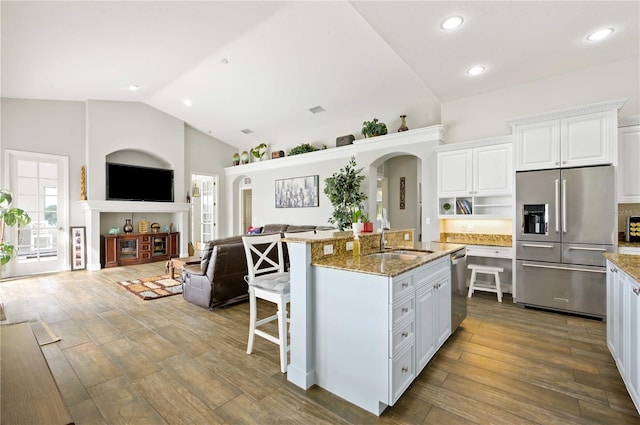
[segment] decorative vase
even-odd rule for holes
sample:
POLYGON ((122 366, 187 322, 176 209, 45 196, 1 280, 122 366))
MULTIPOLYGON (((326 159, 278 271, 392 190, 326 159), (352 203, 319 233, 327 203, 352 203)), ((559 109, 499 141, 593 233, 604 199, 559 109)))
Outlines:
POLYGON ((242 164, 248 164, 249 162, 249 154, 247 151, 243 151, 241 155, 241 158, 242 164))
POLYGON ((401 125, 398 129, 398 132, 401 132, 409 130, 406 124, 405 118, 406 120, 406 115, 401 115, 400 117, 402 121, 401 120, 401 125))
POLYGON ((133 231, 133 226, 131 222, 131 219, 125 219, 125 223, 123 227, 123 230, 125 234, 132 233, 133 231))
POLYGON ((240 155, 238 153, 234 153, 233 158, 233 165, 236 166, 240 164, 240 155))

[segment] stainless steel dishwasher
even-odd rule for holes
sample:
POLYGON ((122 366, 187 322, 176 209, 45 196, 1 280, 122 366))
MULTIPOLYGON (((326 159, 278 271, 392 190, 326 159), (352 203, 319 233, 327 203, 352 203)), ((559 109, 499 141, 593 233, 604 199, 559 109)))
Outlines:
POLYGON ((466 248, 451 253, 451 286, 452 296, 451 300, 452 304, 451 313, 451 332, 454 333, 461 323, 467 317, 467 298, 466 275, 466 269, 467 261, 466 248))

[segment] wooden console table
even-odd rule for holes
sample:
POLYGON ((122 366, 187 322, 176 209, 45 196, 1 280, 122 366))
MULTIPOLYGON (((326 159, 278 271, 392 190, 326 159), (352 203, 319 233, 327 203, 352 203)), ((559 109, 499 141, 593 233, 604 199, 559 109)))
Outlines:
POLYGON ((59 391, 58 387, 29 324, 25 322, 17 324, 5 325, 0 328, 0 370, 2 371, 0 389, 2 395, 0 409, 1 409, 0 424, 74 424, 73 419, 59 391))
POLYGON ((178 256, 179 234, 177 231, 172 233, 135 233, 112 235, 104 235, 104 268, 120 266, 140 264, 158 261, 165 261, 178 256))

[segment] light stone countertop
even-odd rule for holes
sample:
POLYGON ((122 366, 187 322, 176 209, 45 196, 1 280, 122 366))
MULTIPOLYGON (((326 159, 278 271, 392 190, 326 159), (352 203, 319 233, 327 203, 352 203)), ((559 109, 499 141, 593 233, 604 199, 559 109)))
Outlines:
POLYGON ((416 243, 412 249, 425 250, 433 251, 433 253, 411 260, 387 259, 375 258, 369 257, 365 254, 357 257, 347 254, 343 255, 320 258, 312 262, 313 266, 325 267, 356 272, 393 277, 417 267, 448 255, 465 247, 466 246, 461 244, 441 243, 427 243, 416 243))
POLYGON ((604 253, 604 257, 610 261, 635 280, 640 282, 640 255, 628 255, 622 254, 604 253))

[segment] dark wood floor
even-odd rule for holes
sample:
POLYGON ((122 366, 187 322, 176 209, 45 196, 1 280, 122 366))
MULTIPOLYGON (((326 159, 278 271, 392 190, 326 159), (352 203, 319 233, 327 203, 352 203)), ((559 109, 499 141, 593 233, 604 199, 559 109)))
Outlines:
POLYGON ((72 272, 0 282, 0 294, 9 322, 44 320, 62 340, 42 347, 46 358, 77 424, 276 424, 375 424, 640 424, 639 418, 605 344, 605 324, 599 321, 515 307, 508 296, 500 305, 491 294, 477 293, 469 301, 469 316, 394 407, 388 408, 379 418, 317 387, 304 391, 287 382, 286 375, 280 373, 277 346, 257 337, 254 355, 245 354, 248 324, 248 303, 210 311, 189 304, 179 296, 143 302, 117 285, 115 281, 163 273, 163 263, 108 269, 97 272, 72 272))

